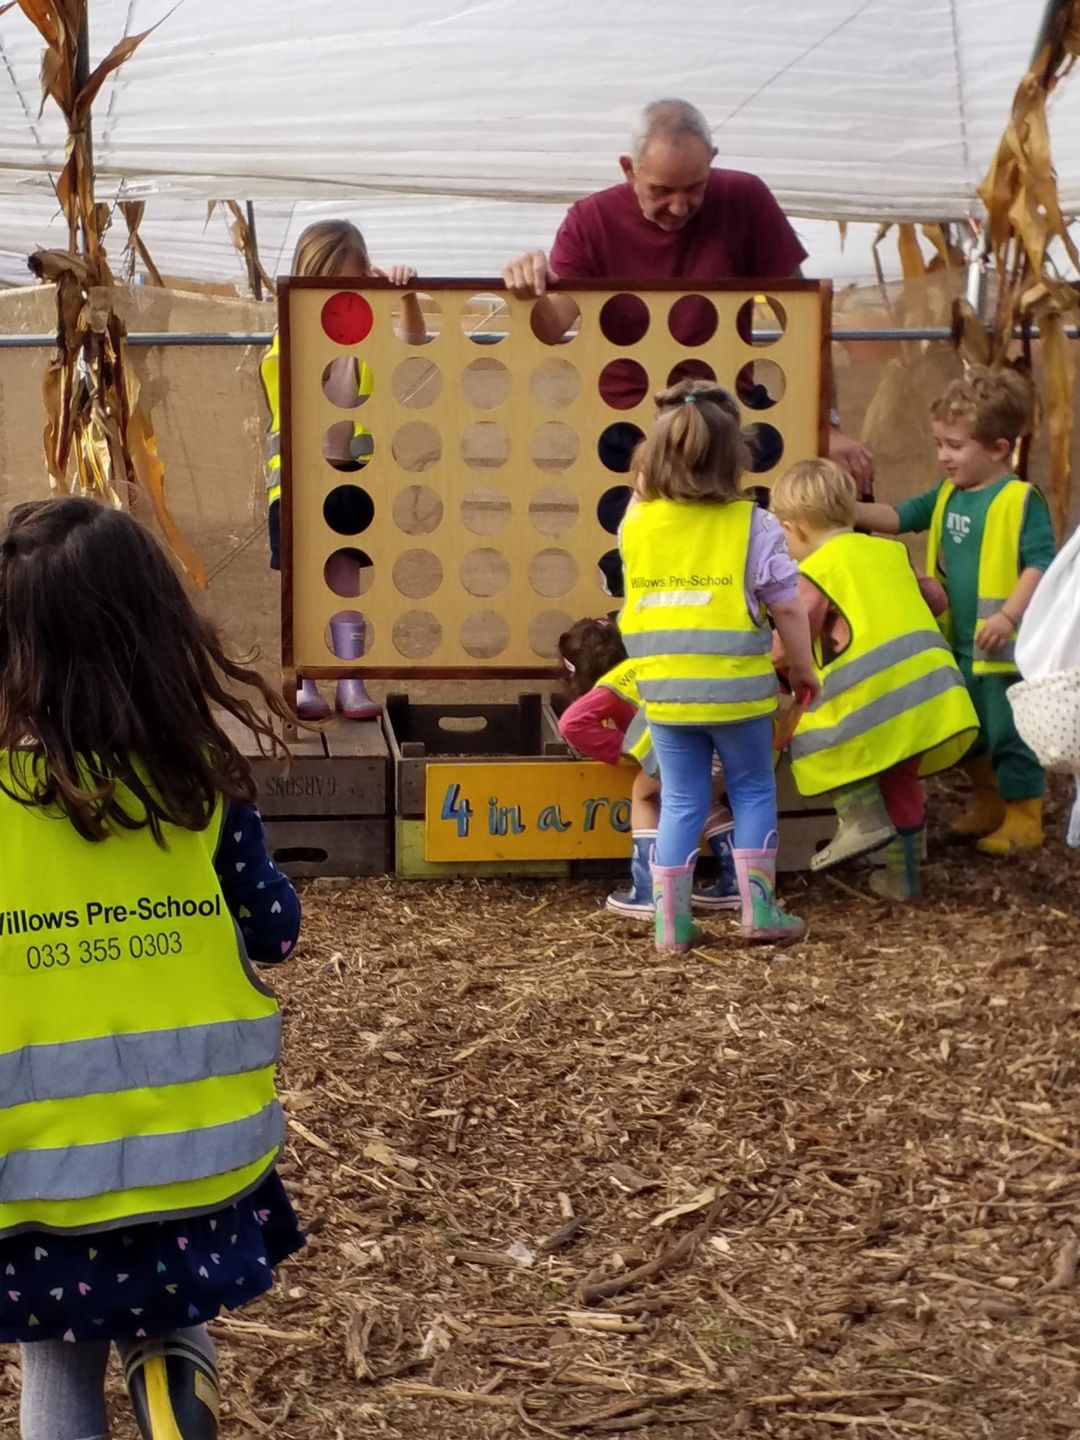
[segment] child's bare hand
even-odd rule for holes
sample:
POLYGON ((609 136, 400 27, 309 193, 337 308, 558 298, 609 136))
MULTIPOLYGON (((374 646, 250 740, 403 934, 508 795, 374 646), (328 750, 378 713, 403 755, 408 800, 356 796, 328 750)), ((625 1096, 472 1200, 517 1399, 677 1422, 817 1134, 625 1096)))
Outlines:
POLYGON ((374 266, 372 270, 373 275, 385 278, 394 286, 403 287, 412 283, 417 277, 417 272, 413 267, 406 265, 393 265, 384 270, 374 266))
POLYGON ((793 694, 800 700, 806 690, 810 692, 810 703, 817 699, 821 690, 820 682, 813 668, 801 666, 794 663, 789 666, 788 679, 793 694))
POLYGON ((976 641, 977 648, 990 655, 997 654, 1011 641, 1015 628, 1011 620, 1000 610, 988 618, 978 633, 976 641))

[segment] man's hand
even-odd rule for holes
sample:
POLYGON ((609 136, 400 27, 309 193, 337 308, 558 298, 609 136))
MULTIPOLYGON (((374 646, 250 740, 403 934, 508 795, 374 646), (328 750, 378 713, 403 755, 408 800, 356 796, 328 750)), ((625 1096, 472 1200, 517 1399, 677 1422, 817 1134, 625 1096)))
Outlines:
POLYGON ((989 655, 996 654, 1005 648, 1011 640, 1016 627, 1003 611, 999 610, 988 618, 976 635, 975 647, 989 655))
POLYGON ((525 253, 508 262, 502 271, 502 277, 507 289, 520 299, 543 296, 548 285, 558 279, 543 251, 535 250, 525 253))
POLYGON ((871 501, 873 497, 874 466, 872 453, 865 445, 837 429, 831 428, 829 442, 829 458, 852 476, 858 489, 858 498, 863 501, 871 501))

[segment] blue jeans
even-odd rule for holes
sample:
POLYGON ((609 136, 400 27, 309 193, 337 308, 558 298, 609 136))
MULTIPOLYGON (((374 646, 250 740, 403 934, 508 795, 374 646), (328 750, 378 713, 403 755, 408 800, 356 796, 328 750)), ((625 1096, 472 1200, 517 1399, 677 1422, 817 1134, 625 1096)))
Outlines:
POLYGON ((661 774, 661 807, 655 861, 661 866, 681 866, 697 851, 703 826, 712 803, 712 759, 714 750, 723 765, 725 785, 734 820, 733 845, 739 849, 772 849, 776 842, 777 811, 772 749, 772 715, 768 715, 731 723, 706 725, 692 724, 665 725, 650 721, 649 727, 661 774))

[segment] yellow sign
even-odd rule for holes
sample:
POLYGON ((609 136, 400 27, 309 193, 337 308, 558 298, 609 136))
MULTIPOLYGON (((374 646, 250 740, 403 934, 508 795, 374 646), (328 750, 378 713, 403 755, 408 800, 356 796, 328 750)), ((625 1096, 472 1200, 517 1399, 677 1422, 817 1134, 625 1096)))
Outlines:
POLYGON ((630 792, 638 766, 629 764, 613 766, 595 762, 520 762, 442 763, 429 765, 426 772, 425 857, 428 861, 555 860, 624 858, 630 855, 630 792))

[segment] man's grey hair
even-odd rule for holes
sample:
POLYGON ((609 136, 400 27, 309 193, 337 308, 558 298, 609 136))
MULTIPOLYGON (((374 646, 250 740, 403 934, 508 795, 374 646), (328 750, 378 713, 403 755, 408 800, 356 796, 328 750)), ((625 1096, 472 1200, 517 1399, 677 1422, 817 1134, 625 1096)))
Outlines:
POLYGON ((631 157, 635 165, 640 162, 646 149, 655 140, 675 141, 685 136, 692 136, 702 141, 711 151, 714 145, 711 128, 701 111, 687 101, 673 98, 666 98, 654 101, 644 107, 633 126, 631 133, 631 157))

